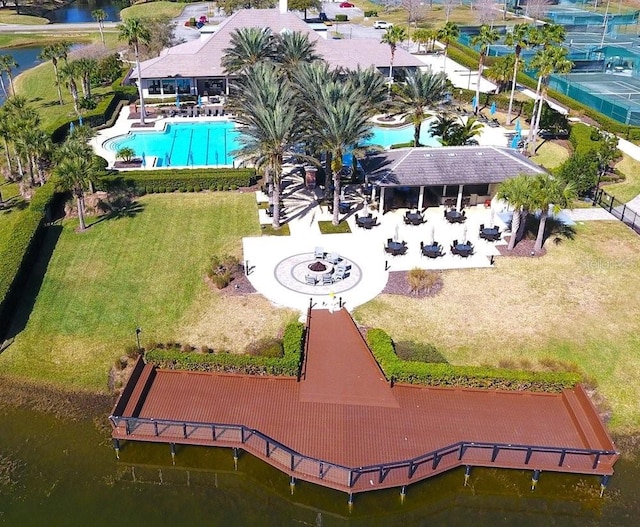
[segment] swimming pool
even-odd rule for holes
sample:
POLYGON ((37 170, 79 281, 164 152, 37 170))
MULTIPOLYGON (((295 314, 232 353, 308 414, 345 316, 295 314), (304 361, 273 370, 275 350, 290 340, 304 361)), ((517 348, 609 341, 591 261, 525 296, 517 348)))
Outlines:
MULTIPOLYGON (((217 121, 215 122, 181 122, 168 124, 163 131, 150 131, 140 130, 107 140, 103 145, 106 150, 115 153, 122 148, 132 148, 136 157, 143 157, 148 165, 153 156, 156 167, 179 166, 217 166, 232 165, 234 160, 231 153, 241 146, 238 140, 240 133, 233 121, 217 121)), ((406 143, 413 139, 414 129, 413 125, 394 128, 372 127, 373 136, 366 144, 376 144, 386 148, 393 144, 406 143)), ((441 146, 437 139, 430 136, 428 123, 424 122, 422 127, 420 139, 423 144, 429 146, 441 146)))

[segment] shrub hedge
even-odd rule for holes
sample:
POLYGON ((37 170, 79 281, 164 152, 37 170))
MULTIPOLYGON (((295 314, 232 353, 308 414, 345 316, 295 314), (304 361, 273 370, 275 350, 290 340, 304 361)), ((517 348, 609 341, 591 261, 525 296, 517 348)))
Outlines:
POLYGON ((137 194, 173 192, 175 191, 190 192, 205 190, 234 190, 240 187, 247 187, 253 185, 257 180, 256 171, 252 169, 231 169, 225 168, 219 169, 204 168, 200 169, 137 170, 129 171, 103 177, 97 185, 100 190, 106 190, 124 186, 132 190, 137 194))
POLYGON ((20 219, 16 223, 6 245, 0 248, 0 336, 4 334, 8 328, 10 313, 15 303, 28 269, 37 252, 36 247, 47 212, 47 207, 54 197, 55 191, 55 183, 50 181, 42 187, 38 188, 27 209, 20 212, 20 219))
POLYGON ((214 353, 203 354, 172 349, 167 350, 159 349, 150 350, 145 353, 145 360, 161 368, 179 370, 229 372, 246 374, 267 375, 296 376, 298 372, 303 350, 304 336, 304 325, 298 321, 287 325, 284 332, 283 339, 284 356, 280 358, 271 358, 244 354, 214 353))
POLYGON ((455 366, 444 363, 427 363, 404 361, 397 356, 392 339, 387 333, 380 329, 370 329, 367 335, 367 342, 378 362, 389 379, 393 378, 397 381, 435 386, 455 386, 473 388, 484 388, 514 390, 528 390, 550 392, 558 392, 566 388, 571 388, 582 380, 581 376, 576 373, 532 372, 493 368, 466 366, 455 366))

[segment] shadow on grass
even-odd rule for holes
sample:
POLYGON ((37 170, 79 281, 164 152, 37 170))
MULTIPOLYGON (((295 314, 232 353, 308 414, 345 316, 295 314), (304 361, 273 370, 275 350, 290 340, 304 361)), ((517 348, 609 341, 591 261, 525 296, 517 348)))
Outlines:
POLYGON ((445 357, 440 353, 436 347, 431 344, 425 343, 418 343, 410 341, 401 341, 397 342, 394 342, 396 353, 402 360, 430 363, 448 363, 445 357))
POLYGON ((38 255, 25 279, 24 289, 20 293, 14 314, 10 322, 7 335, 3 336, 7 339, 15 337, 25 328, 38 295, 51 258, 63 229, 61 225, 54 224, 44 228, 43 238, 39 247, 35 247, 31 250, 38 251, 38 255))
POLYGON ((136 201, 120 206, 114 206, 112 210, 101 216, 94 222, 87 227, 90 228, 105 221, 122 219, 123 218, 132 218, 144 211, 144 205, 136 201))
MULTIPOLYGON (((565 240, 573 240, 576 235, 576 228, 572 225, 568 225, 557 219, 556 218, 548 217, 546 222, 544 238, 545 242, 552 240, 554 244, 558 244, 565 240)), ((524 237, 528 239, 535 239, 537 235, 540 222, 537 216, 530 214, 527 218, 524 237)))

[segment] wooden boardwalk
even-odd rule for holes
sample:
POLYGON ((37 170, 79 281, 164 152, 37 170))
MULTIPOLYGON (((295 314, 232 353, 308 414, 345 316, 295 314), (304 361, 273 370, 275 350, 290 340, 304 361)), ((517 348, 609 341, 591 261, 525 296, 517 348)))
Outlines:
POLYGON ((461 465, 542 470, 610 476, 618 456, 612 441, 582 387, 557 394, 429 387, 395 384, 392 388, 377 364, 349 314, 343 310, 334 313, 324 310, 312 310, 310 314, 307 360, 303 379, 174 371, 156 369, 139 362, 112 415, 113 439, 229 447, 245 450, 291 476, 350 493, 404 486, 461 465))

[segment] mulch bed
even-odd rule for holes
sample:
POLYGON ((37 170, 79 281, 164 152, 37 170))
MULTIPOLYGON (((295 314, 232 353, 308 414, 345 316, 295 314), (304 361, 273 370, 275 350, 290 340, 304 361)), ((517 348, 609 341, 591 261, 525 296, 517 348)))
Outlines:
POLYGON ((114 164, 114 168, 118 169, 127 168, 140 168, 142 167, 142 163, 141 159, 136 161, 127 162, 123 161, 116 161, 114 164))
POLYGON ((212 290, 226 296, 239 296, 253 294, 257 292, 244 273, 235 275, 233 279, 228 286, 222 289, 218 289, 214 283, 206 276, 204 278, 206 282, 212 290))
POLYGON ((439 293, 443 286, 442 280, 440 280, 432 287, 428 289, 412 292, 407 279, 408 271, 390 271, 388 278, 387 283, 382 292, 384 294, 390 294, 406 296, 414 298, 421 298, 432 297, 439 293))
MULTIPOLYGON (((500 245, 496 246, 501 256, 531 257, 540 257, 546 255, 546 250, 544 247, 539 251, 534 251, 535 240, 524 239, 517 243, 513 250, 507 250, 507 245, 500 245)), ((510 237, 505 237, 505 241, 508 242, 510 237)))

